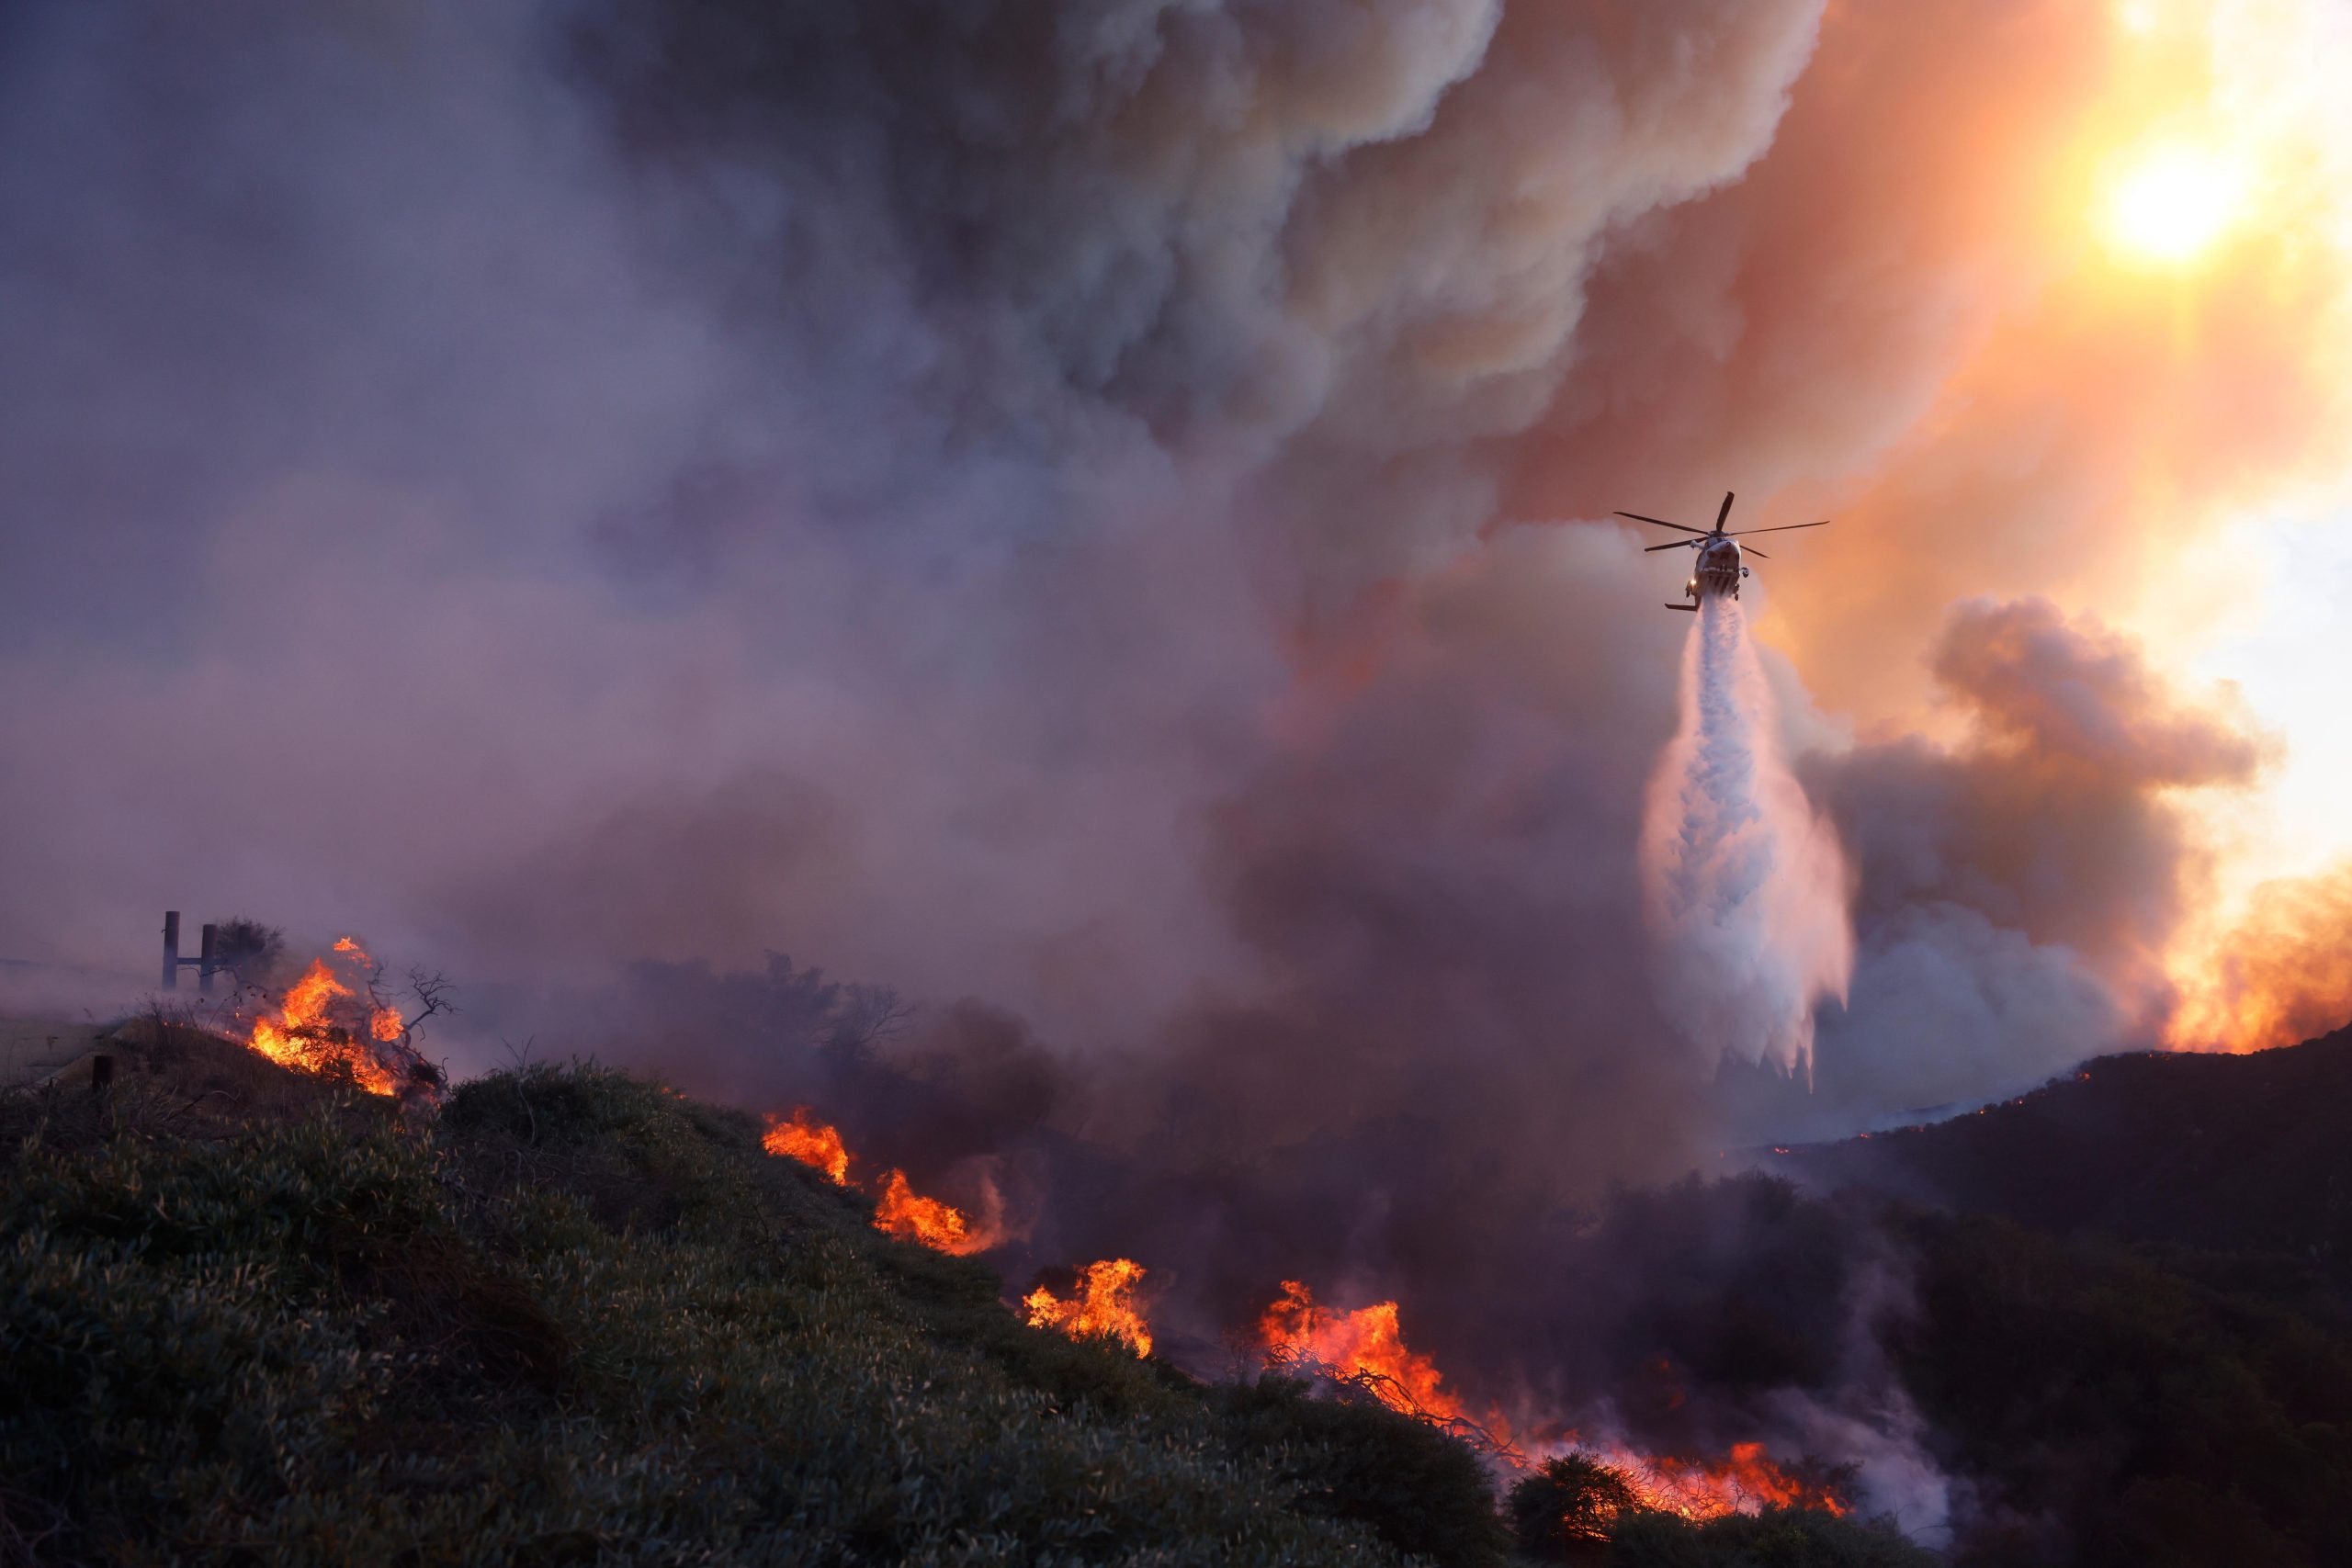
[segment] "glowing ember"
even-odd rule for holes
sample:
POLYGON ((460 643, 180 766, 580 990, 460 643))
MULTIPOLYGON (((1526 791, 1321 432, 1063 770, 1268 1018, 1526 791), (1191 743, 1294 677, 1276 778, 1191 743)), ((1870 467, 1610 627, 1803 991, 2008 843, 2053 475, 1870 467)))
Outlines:
POLYGON ((900 1239, 912 1241, 952 1255, 963 1256, 987 1250, 1000 1240, 992 1224, 974 1224, 960 1209, 914 1192, 901 1169, 891 1169, 885 1179, 883 1191, 876 1203, 875 1224, 876 1229, 900 1239))
POLYGON ((1091 1263, 1081 1272, 1075 1295, 1066 1300, 1041 1285, 1023 1300, 1030 1326, 1055 1327, 1074 1337, 1114 1337, 1130 1346, 1139 1358, 1150 1354, 1152 1340, 1145 1316, 1135 1300, 1135 1292, 1147 1270, 1130 1259, 1119 1258, 1091 1263))
MULTIPOLYGON (((281 1065, 312 1074, 345 1075, 368 1092, 390 1096, 399 1091, 401 1078, 385 1065, 368 1041, 397 1042, 404 1032, 396 1011, 376 1006, 336 976, 323 958, 315 960, 288 991, 277 1017, 256 1021, 247 1042, 252 1049, 281 1065)), ((346 938, 336 945, 340 953, 358 951, 346 938)))
POLYGON ((1259 1324, 1260 1340, 1274 1362, 1316 1362, 1345 1377, 1362 1379, 1375 1395, 1396 1411, 1442 1420, 1460 1418, 1463 1409, 1454 1395, 1440 1388, 1441 1375, 1431 1358, 1408 1350, 1401 1337, 1396 1302, 1387 1301, 1343 1314, 1317 1303, 1307 1287, 1295 1280, 1282 1284, 1282 1296, 1268 1308, 1259 1324))
POLYGON ((796 1108, 788 1120, 772 1115, 762 1144, 768 1154, 793 1158, 826 1174, 835 1185, 846 1185, 850 1156, 841 1134, 834 1126, 817 1121, 808 1107, 796 1108))

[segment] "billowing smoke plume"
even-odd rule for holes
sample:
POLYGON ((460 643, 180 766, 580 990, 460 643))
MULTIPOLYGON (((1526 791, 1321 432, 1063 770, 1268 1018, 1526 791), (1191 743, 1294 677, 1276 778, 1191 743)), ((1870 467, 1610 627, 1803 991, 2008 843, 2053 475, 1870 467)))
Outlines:
POLYGON ((1713 593, 1703 599, 1682 656, 1681 724, 1651 784, 1643 835, 1645 906, 1657 949, 1662 1006, 1682 1032, 1703 1050, 1811 1072, 1814 1006, 1825 997, 1845 1000, 1854 957, 1845 866, 1834 831, 1817 817, 1781 754, 1772 700, 1736 598, 1713 593))

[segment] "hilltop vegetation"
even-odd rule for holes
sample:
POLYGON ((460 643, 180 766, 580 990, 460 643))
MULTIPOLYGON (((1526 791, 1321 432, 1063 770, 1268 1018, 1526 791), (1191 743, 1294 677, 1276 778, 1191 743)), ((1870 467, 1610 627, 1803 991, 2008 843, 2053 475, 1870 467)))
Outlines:
POLYGON ((39 1562, 1002 1562, 1499 1563, 1510 1544, 1483 1466, 1454 1439, 1388 1410, 1317 1399, 1283 1381, 1208 1388, 1159 1362, 1019 1325, 988 1269, 877 1235, 865 1202, 795 1162, 763 1156, 754 1122, 595 1066, 533 1067, 462 1085, 432 1126, 405 1122, 384 1102, 285 1074, 223 1042, 169 1031, 105 1102, 81 1089, 0 1100, 0 1560, 39 1562))
POLYGON ((1984 1518, 1959 1555, 1963 1562, 2003 1565, 2070 1562, 2131 1568, 2254 1562, 2284 1568, 2352 1562, 2352 1030, 2299 1045, 2245 1056, 2161 1055, 2102 1058, 2030 1095, 1937 1124, 1791 1151, 1780 1164, 1815 1188, 1904 1201, 1891 1225, 1910 1261, 1915 1310, 1894 1338, 1905 1385, 1938 1433, 1938 1460, 1975 1484, 1984 1518))
POLYGON ((2352 1029, 2301 1044, 2246 1055, 2148 1054, 2104 1057, 2027 1096, 1934 1124, 1792 1150, 1772 1163, 1821 1190, 1857 1185, 1917 1203, 1998 1215, 2052 1232, 2096 1231, 2128 1239, 2231 1253, 2268 1252, 2352 1281, 2352 1169, 2343 1154, 2352 1144, 2352 1029))
POLYGON ((1370 1528, 1295 1509, 1273 1466, 1295 1457, 1240 1450, 1177 1374, 1110 1349, 1016 1327, 986 1269, 875 1236, 862 1205, 793 1163, 762 1157, 753 1124, 606 1071, 540 1069, 465 1085, 430 1137, 354 1101, 193 1136, 132 1135, 75 1145, 52 1124, 15 1156, 6 1209, 6 1384, 0 1426, 13 1529, 49 1560, 364 1562, 1023 1562, 1234 1554, 1267 1562, 1392 1561, 1370 1528))
MULTIPOLYGON (((1604 1466, 1552 1467, 1501 1498, 1486 1466, 1451 1436, 1375 1404, 1317 1397, 1295 1382, 1204 1385, 1163 1362, 1021 1325, 989 1269, 877 1235, 867 1201, 797 1162, 763 1155, 755 1121, 596 1066, 534 1067, 463 1084, 431 1122, 193 1032, 151 1031, 103 1099, 80 1087, 0 1098, 0 1563, 1251 1562, 1498 1564, 1516 1558, 1632 1568, 1914 1568, 1933 1559, 1870 1523, 1792 1511, 1693 1525, 1632 1507, 1604 1466)), ((1849 1271, 1899 1258, 1908 1303, 1882 1327, 1900 1388, 1927 1420, 1922 1447, 1973 1502, 1949 1559, 1975 1568, 2308 1566, 2352 1561, 2352 1339, 2330 1271, 2310 1258, 2050 1234, 2001 1219, 1815 1200, 1755 1179, 1625 1195, 1620 1205, 1657 1255, 1632 1254, 1649 1342, 1720 1394, 1764 1395, 1831 1374, 1849 1271), (1713 1284, 1680 1269, 1699 1234, 1747 1235, 1756 1256, 1713 1284)))

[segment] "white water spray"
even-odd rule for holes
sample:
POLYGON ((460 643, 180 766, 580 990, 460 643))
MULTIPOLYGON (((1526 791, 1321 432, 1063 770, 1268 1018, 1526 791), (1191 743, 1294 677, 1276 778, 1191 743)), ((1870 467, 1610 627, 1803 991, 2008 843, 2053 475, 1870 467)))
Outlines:
POLYGON ((1842 853, 1831 827, 1816 815, 1779 752, 1771 696, 1736 600, 1713 594, 1702 601, 1683 655, 1680 726, 1649 786, 1642 846, 1647 921, 1657 948, 1662 1008, 1668 1018, 1702 1049, 1811 1071, 1815 1004, 1824 997, 1846 998, 1855 952, 1842 853))

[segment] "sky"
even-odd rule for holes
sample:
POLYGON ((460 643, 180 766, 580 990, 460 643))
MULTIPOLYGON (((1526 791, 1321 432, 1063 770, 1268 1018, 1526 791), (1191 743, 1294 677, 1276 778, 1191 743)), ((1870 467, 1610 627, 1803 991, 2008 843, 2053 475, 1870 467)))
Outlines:
MULTIPOLYGON (((158 910, 246 915, 450 971, 477 998, 444 1047, 480 1066, 507 1033, 575 1037, 639 960, 757 972, 772 952, 913 998, 943 1051, 984 1010, 1061 1061, 1121 1065, 1068 1119, 1126 1136, 1207 1081, 1216 1137, 1266 1146, 1453 1095, 1564 1185, 1667 1171, 1729 1137, 1838 1130, 2013 1092, 2104 1049, 2279 1045, 2352 1017, 2352 842, 2337 589, 2352 585, 2347 418, 2351 13, 2335 0, 1924 0, 1896 7, 1794 0, 1543 6, 1490 0, 754 6, 596 0, 154 7, 36 0, 0 18, 0 956, 26 998, 144 975, 158 910), (1748 525, 1836 519, 1769 548, 1749 592, 1791 764, 1845 851, 1857 949, 1849 996, 1824 1009, 1811 1086, 1733 1075, 1667 1023, 1634 864, 1644 791, 1676 723, 1679 570, 1619 509, 1702 522, 1727 489, 1748 525)), ((706 1042, 678 1076, 753 1099, 774 1088, 755 1054, 706 1042)))

